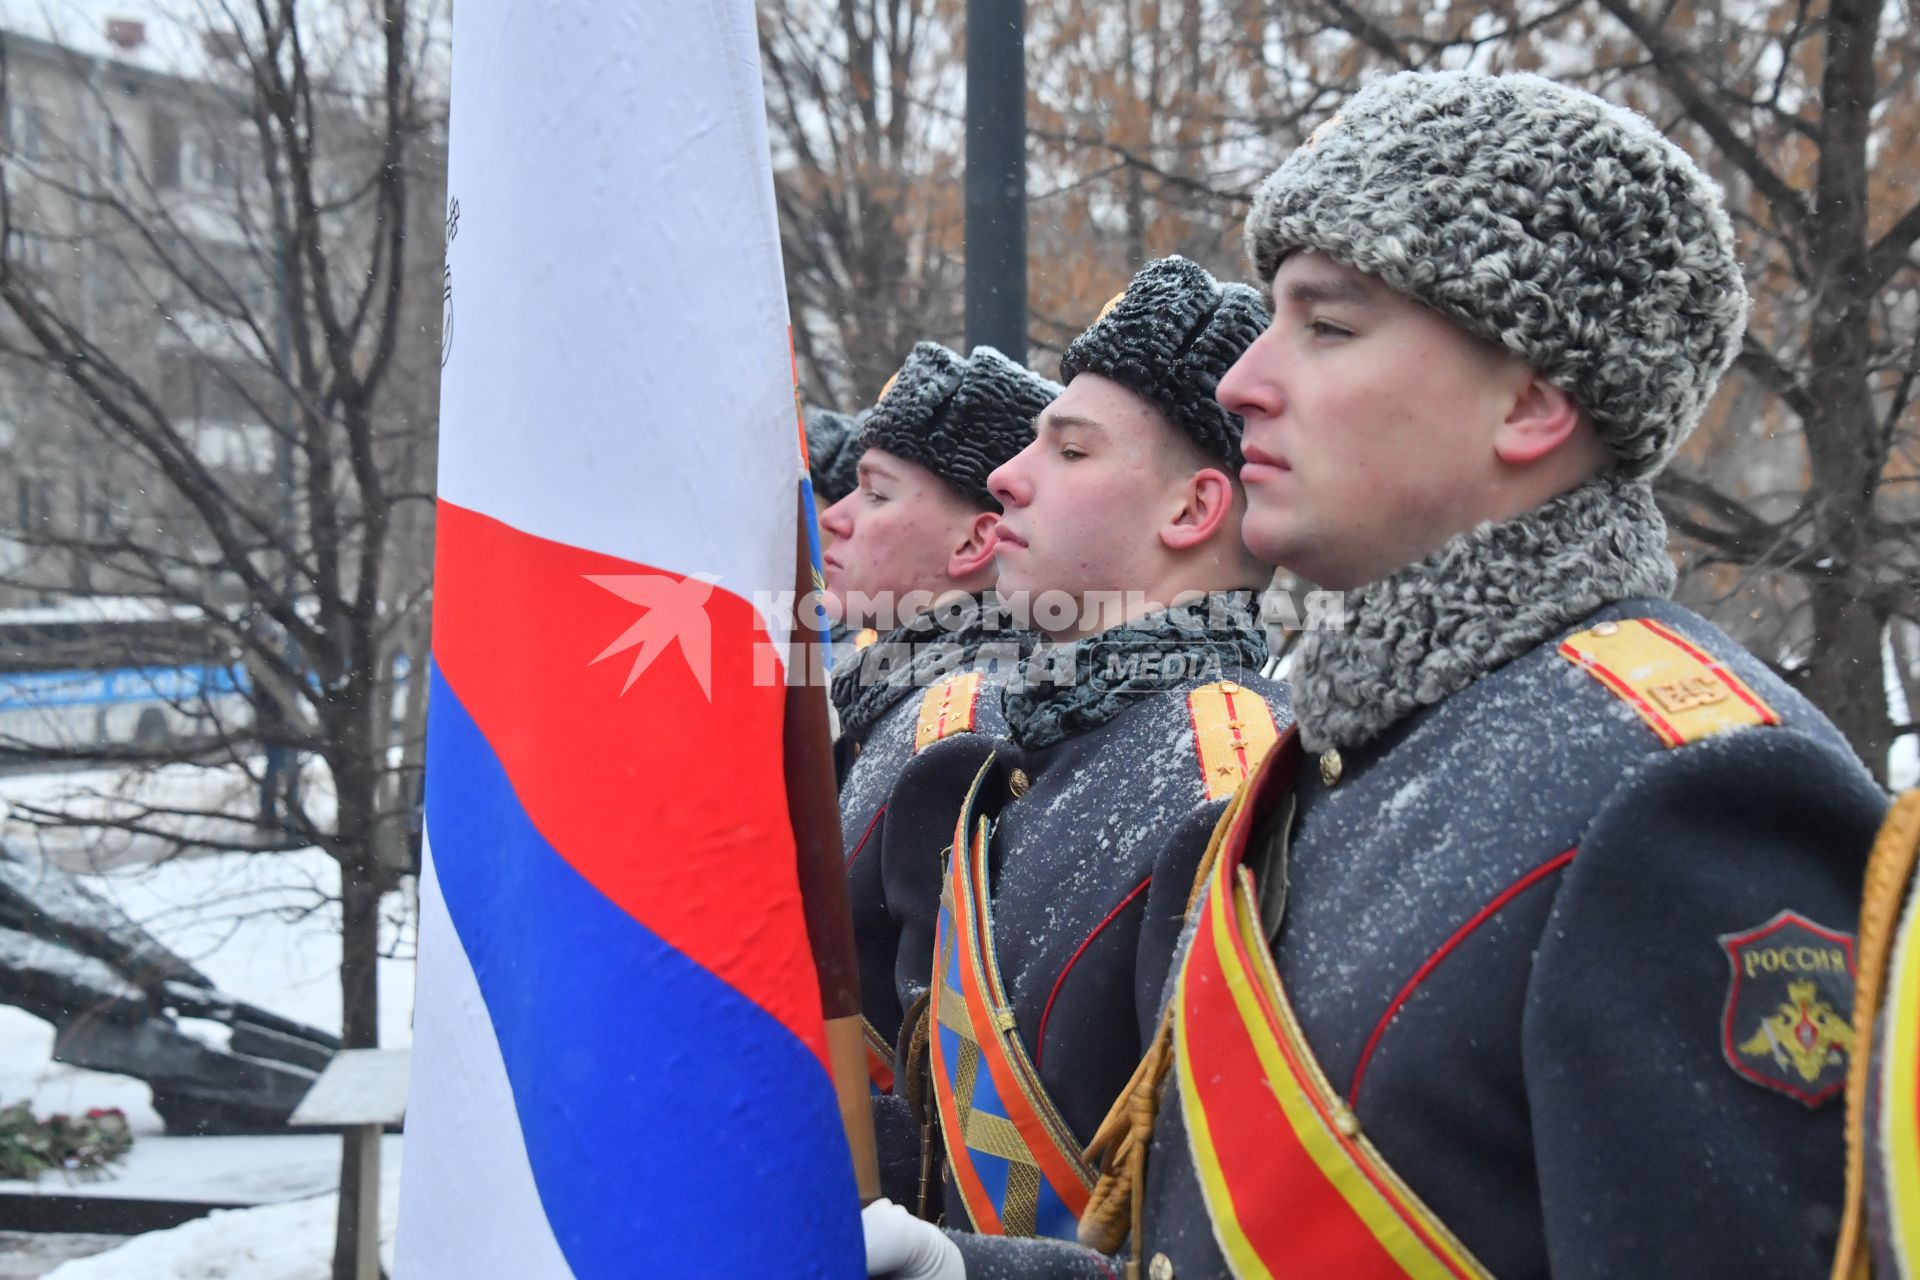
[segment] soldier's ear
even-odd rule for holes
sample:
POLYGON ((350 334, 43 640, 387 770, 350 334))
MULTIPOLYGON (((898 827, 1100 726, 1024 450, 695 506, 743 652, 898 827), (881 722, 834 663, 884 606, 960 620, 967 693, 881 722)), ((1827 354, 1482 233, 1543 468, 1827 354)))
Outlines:
POLYGON ((964 581, 984 572, 990 572, 993 567, 997 528, 1000 516, 993 512, 977 512, 964 528, 964 539, 950 554, 947 570, 949 577, 957 581, 964 581))
POLYGON ((1190 474, 1180 492, 1181 504, 1170 519, 1160 527, 1159 535, 1162 543, 1171 550, 1184 550, 1204 544, 1233 519, 1234 491, 1232 481, 1222 469, 1207 467, 1190 474))
POLYGON ((1494 452, 1499 461, 1510 466, 1527 466, 1548 456, 1578 434, 1584 419, 1579 407, 1568 393, 1530 370, 1524 381, 1516 390, 1510 411, 1496 430, 1493 439, 1494 452))

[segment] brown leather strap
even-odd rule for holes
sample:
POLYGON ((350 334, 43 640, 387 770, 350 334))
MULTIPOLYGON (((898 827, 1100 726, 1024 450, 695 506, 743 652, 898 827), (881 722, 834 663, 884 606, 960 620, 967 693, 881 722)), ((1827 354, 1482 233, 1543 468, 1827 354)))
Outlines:
POLYGON ((920 1139, 919 1180, 915 1210, 917 1216, 933 1221, 933 1186, 937 1164, 937 1109, 932 1105, 929 1066, 930 1014, 930 990, 917 998, 907 1009, 903 1024, 908 1030, 903 1057, 896 1075, 897 1091, 907 1102, 910 1114, 916 1123, 920 1139))

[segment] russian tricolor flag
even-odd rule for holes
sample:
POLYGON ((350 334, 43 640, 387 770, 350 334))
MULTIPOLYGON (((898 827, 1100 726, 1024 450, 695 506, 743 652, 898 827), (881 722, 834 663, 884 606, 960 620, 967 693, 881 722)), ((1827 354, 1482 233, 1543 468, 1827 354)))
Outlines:
POLYGON ((863 1273, 856 1188, 827 1067, 820 996, 802 915, 781 759, 785 622, 753 601, 793 584, 796 435, 785 305, 751 0, 631 5, 547 5, 461 0, 455 12, 447 316, 420 961, 397 1271, 402 1278, 857 1276, 863 1273))

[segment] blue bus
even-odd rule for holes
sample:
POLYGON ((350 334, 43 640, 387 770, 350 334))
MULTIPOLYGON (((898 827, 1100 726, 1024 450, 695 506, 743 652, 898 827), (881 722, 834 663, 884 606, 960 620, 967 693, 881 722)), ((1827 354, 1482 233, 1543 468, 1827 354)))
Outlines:
POLYGON ((0 610, 0 753, 15 756, 35 750, 54 752, 131 746, 150 749, 212 742, 251 723, 247 676, 227 632, 197 609, 139 597, 96 596, 75 598, 40 607, 0 610))

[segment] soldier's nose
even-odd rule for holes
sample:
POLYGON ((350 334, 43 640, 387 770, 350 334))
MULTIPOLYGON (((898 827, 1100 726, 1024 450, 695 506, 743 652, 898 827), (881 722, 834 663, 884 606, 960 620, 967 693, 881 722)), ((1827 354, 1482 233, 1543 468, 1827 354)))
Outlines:
POLYGON ((1031 490, 1019 465, 1024 452, 994 470, 987 479, 988 489, 1002 505, 1010 507, 1024 505, 1030 496, 1031 490))
POLYGON ((853 497, 851 494, 828 507, 820 516, 820 524, 822 529, 837 539, 843 539, 851 533, 850 505, 853 497))

